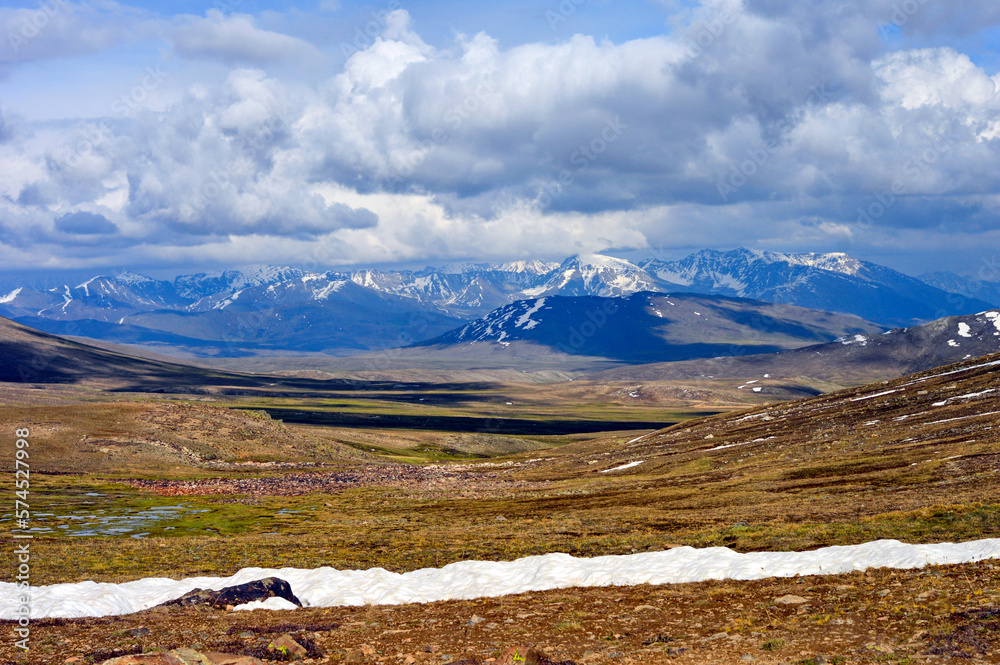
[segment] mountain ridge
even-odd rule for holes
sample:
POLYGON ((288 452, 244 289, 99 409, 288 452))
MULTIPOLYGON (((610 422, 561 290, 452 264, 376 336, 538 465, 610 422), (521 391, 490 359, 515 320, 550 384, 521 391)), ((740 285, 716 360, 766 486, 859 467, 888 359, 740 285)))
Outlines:
POLYGON ((298 268, 263 265, 182 275, 163 281, 130 271, 37 289, 25 282, 0 295, 0 314, 49 332, 73 334, 72 327, 104 341, 175 345, 196 355, 267 353, 276 349, 269 339, 282 339, 286 350, 343 354, 395 347, 430 338, 520 300, 546 296, 629 297, 639 292, 686 293, 742 297, 853 315, 890 327, 903 327, 951 315, 982 311, 992 304, 974 297, 950 292, 882 266, 837 253, 788 254, 740 248, 732 251, 702 250, 679 261, 645 260, 637 263, 599 254, 575 255, 558 264, 529 258, 505 263, 466 263, 412 270, 359 269, 344 271, 310 272, 298 268), (325 345, 310 328, 329 330, 330 338, 325 345), (372 317, 381 317, 386 325, 379 325, 372 317), (370 325, 352 325, 367 320, 370 325))

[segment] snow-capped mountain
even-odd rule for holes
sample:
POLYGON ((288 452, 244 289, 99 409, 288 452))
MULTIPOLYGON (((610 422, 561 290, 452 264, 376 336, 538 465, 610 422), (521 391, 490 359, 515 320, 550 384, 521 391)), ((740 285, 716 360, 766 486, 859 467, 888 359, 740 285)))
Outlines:
POLYGON ((224 293, 230 294, 251 287, 264 286, 301 278, 305 274, 304 271, 292 268, 262 265, 238 269, 179 276, 174 282, 174 286, 179 296, 191 300, 195 300, 224 293))
POLYGON ((533 297, 548 295, 618 297, 625 296, 644 291, 664 291, 673 285, 658 279, 639 267, 628 261, 612 257, 594 254, 571 256, 551 272, 542 284, 524 290, 523 295, 533 297))
POLYGON ((589 356, 633 363, 667 361, 779 351, 831 340, 844 335, 867 335, 881 332, 881 327, 853 316, 832 314, 786 305, 720 296, 689 294, 670 295, 642 292, 627 297, 565 296, 547 296, 516 302, 497 309, 486 316, 417 346, 430 348, 446 355, 460 352, 466 355, 482 352, 494 355, 497 347, 518 351, 526 344, 565 354, 589 356))
POLYGON ((575 255, 558 264, 536 260, 522 260, 500 264, 468 263, 417 270, 387 270, 365 269, 316 273, 295 268, 263 265, 181 276, 167 282, 131 272, 98 276, 83 281, 40 288, 9 282, 0 296, 0 314, 48 332, 87 335, 114 341, 175 343, 177 335, 191 340, 189 347, 242 338, 253 347, 283 329, 288 351, 321 348, 373 349, 432 336, 521 300, 555 296, 628 297, 640 292, 691 293, 744 297, 854 315, 887 326, 898 326, 987 309, 990 305, 970 295, 960 296, 883 267, 842 254, 787 254, 741 249, 725 252, 703 250, 675 263, 651 259, 639 264, 603 255, 575 255), (338 343, 325 347, 314 334, 335 320, 345 329, 330 333, 338 343), (365 325, 352 326, 352 320, 362 321, 376 311, 394 323, 361 331, 365 325), (285 319, 291 316, 313 330, 308 334, 285 319))
POLYGON ((984 300, 995 306, 1000 306, 1000 282, 979 279, 975 277, 964 277, 951 272, 934 272, 919 276, 920 280, 934 287, 969 298, 984 300))
POLYGON ((729 251, 703 250, 678 261, 668 262, 652 259, 642 262, 640 266, 660 280, 677 285, 676 290, 737 296, 853 314, 889 326, 906 326, 951 315, 958 315, 988 308, 990 303, 972 298, 960 298, 921 281, 885 267, 842 254, 789 254, 741 249, 729 251))

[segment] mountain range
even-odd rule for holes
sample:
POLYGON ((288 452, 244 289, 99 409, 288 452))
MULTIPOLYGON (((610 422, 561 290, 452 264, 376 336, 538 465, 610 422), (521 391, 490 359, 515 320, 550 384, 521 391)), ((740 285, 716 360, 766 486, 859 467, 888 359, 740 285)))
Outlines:
POLYGON ((26 282, 0 295, 0 315, 47 332, 183 351, 200 357, 319 352, 341 355, 403 346, 436 338, 516 302, 554 296, 620 298, 644 292, 700 294, 753 299, 857 316, 885 327, 910 326, 946 316, 962 315, 989 309, 1000 297, 987 289, 975 294, 949 291, 959 286, 935 273, 923 281, 884 267, 841 254, 790 254, 739 249, 726 252, 704 250, 679 261, 648 260, 637 263, 601 255, 572 256, 560 264, 531 260, 492 265, 477 263, 413 270, 360 270, 316 273, 289 267, 262 266, 179 276, 172 280, 158 280, 133 272, 97 276, 76 285, 34 288, 26 282))

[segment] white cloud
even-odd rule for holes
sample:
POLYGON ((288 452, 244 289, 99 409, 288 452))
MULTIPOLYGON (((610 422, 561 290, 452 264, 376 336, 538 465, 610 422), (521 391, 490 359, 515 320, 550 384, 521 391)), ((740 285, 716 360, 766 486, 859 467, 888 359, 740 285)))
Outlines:
MULTIPOLYGON (((910 228, 972 234, 989 226, 1000 175, 997 77, 954 48, 904 48, 888 53, 876 27, 892 2, 851 3, 712 0, 694 9, 672 35, 614 44, 580 34, 557 44, 526 44, 503 50, 489 35, 459 36, 448 49, 424 43, 403 10, 390 14, 382 33, 315 89, 288 75, 240 67, 174 95, 161 112, 139 111, 104 128, 95 146, 65 158, 87 127, 16 133, 0 146, 0 210, 5 220, 0 242, 30 244, 31 238, 59 236, 53 220, 83 210, 104 216, 139 251, 165 259, 183 252, 215 257, 272 252, 290 263, 319 245, 329 263, 597 251, 671 242, 708 246, 720 240, 785 248, 790 243, 882 243, 910 228), (871 229, 857 226, 858 210, 894 187, 893 200, 871 229)), ((210 11, 206 18, 180 18, 170 34, 178 54, 264 64, 321 56, 308 42, 257 27, 251 17, 210 11)), ((937 6, 928 1, 925 14, 909 16, 904 30, 929 30, 937 6)))
POLYGON ((147 12, 114 3, 71 2, 67 0, 46 0, 31 8, 0 7, 0 63, 17 63, 26 61, 68 57, 99 52, 117 44, 134 42, 155 35, 157 31, 156 23, 147 12))
POLYGON ((318 50, 306 41, 281 33, 264 30, 256 27, 252 16, 241 14, 227 15, 215 9, 209 9, 205 18, 186 17, 173 30, 170 39, 176 52, 186 57, 199 57, 217 59, 233 64, 237 63, 262 64, 306 58, 311 60, 321 58, 318 50))

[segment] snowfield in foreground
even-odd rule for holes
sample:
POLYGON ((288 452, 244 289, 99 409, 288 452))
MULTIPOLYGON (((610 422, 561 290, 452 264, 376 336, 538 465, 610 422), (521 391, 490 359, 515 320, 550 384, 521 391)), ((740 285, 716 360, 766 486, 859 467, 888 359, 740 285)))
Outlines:
MULTIPOLYGON (((313 570, 245 568, 231 577, 197 577, 180 580, 153 578, 118 584, 87 582, 34 587, 31 596, 32 617, 96 617, 137 612, 178 597, 196 588, 218 589, 275 575, 289 582, 295 595, 307 606, 334 606, 376 604, 397 604, 496 596, 561 588, 676 583, 724 579, 745 580, 802 575, 838 574, 878 567, 919 568, 928 565, 965 563, 1000 557, 1000 539, 985 539, 972 542, 912 545, 893 540, 882 540, 854 546, 833 546, 805 552, 761 552, 741 554, 726 548, 697 549, 689 547, 630 555, 577 558, 560 553, 529 557, 510 562, 463 561, 435 569, 424 569, 399 575, 379 568, 362 571, 341 571, 327 567, 313 570)), ((0 583, 0 618, 12 619, 19 594, 13 583, 0 583)), ((253 608, 288 609, 291 603, 272 600, 253 604, 253 608)))

